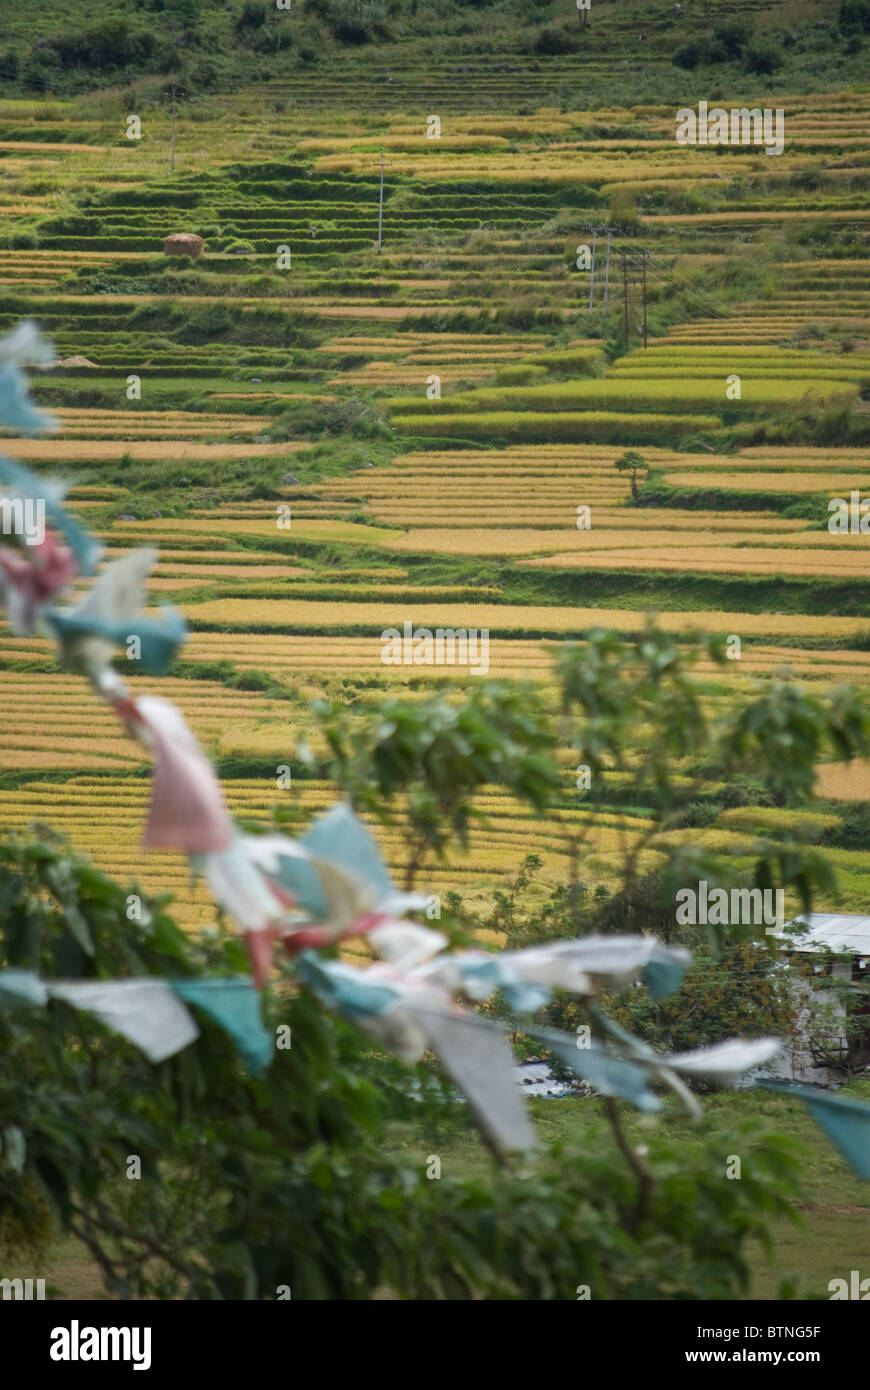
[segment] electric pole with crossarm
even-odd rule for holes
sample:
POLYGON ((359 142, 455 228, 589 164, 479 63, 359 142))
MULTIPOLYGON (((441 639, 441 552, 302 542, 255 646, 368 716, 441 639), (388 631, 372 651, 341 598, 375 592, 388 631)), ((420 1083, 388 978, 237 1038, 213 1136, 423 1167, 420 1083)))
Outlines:
POLYGON ((380 180, 379 203, 378 226, 377 252, 380 254, 382 249, 383 217, 384 175, 384 154, 383 149, 380 152, 380 180))

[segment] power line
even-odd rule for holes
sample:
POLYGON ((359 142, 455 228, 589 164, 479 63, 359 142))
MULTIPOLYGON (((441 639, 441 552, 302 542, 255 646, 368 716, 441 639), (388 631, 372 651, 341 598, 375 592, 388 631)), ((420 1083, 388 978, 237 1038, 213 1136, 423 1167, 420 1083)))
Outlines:
MULTIPOLYGON (((705 314, 723 324, 739 325, 740 319, 731 314, 725 312, 706 302, 695 289, 670 269, 665 269, 661 262, 662 258, 652 252, 653 271, 680 297, 694 302, 705 314)), ((749 348, 757 344, 765 344, 771 346, 779 346, 778 340, 763 334, 749 342, 741 336, 741 346, 749 348)))

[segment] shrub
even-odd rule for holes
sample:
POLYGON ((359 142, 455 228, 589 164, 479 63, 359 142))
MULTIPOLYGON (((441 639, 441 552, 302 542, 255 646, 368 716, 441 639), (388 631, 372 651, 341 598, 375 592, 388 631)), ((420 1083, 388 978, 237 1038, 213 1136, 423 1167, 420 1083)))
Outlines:
POLYGON ((337 20, 333 31, 336 38, 339 42, 350 45, 360 45, 370 41, 371 36, 364 22, 360 19, 349 16, 337 20))
POLYGON ((713 50, 715 55, 712 61, 726 61, 741 57, 752 36, 753 26, 750 21, 737 19, 715 26, 713 32, 713 50))
POLYGON ((577 38, 573 32, 567 29, 553 26, 547 26, 540 31, 533 45, 534 52, 544 55, 558 55, 576 52, 579 46, 577 38))
POLYGON ((110 20, 77 34, 62 35, 38 43, 31 52, 34 60, 55 61, 61 68, 78 66, 107 71, 143 62, 152 57, 157 47, 157 38, 149 30, 133 31, 125 20, 110 20))
POLYGON ((381 0, 328 0, 323 7, 324 16, 335 39, 342 44, 359 45, 371 42, 376 38, 386 39, 390 37, 386 9, 381 0))
POLYGON ((716 820, 722 810, 721 803, 695 801, 682 808, 669 818, 667 825, 669 830, 686 828, 701 829, 711 826, 716 820))
POLYGON ((843 0, 840 6, 838 18, 838 26, 843 34, 854 34, 858 32, 870 32, 870 0, 843 0))
POLYGON ((708 50, 706 40, 694 40, 680 47, 674 52, 672 61, 675 65, 687 70, 693 70, 706 60, 708 50))
POLYGON ((782 64, 783 59, 780 50, 772 40, 757 40, 752 43, 745 53, 745 70, 755 75, 770 75, 777 71, 782 64))
POLYGON ((774 970, 774 958, 764 943, 744 942, 727 947, 718 959, 699 948, 679 990, 656 1004, 645 991, 631 991, 618 999, 607 999, 606 1010, 631 1032, 647 1042, 674 1052, 719 1042, 738 1034, 743 1037, 761 1037, 774 1033, 789 1037, 795 1026, 795 1005, 790 982, 784 972, 774 970))
POLYGON ((46 57, 36 57, 32 56, 24 68, 21 79, 24 86, 30 90, 41 92, 46 91, 54 75, 54 68, 46 57))
POLYGON ((235 29, 237 33, 241 34, 248 30, 260 27, 266 23, 267 13, 266 6, 263 0, 246 0, 243 8, 235 23, 235 29))
POLYGON ((219 69, 217 64, 209 58, 199 58, 189 70, 189 84, 192 89, 203 90, 213 87, 217 81, 219 74, 219 69))
POLYGON ((281 439, 298 437, 300 433, 315 439, 322 435, 332 436, 346 434, 364 438, 380 432, 386 427, 373 416, 369 403, 360 397, 352 396, 324 404, 289 412, 276 421, 269 431, 271 437, 281 439))
POLYGON ((772 808, 753 806, 721 810, 717 824, 721 827, 761 834, 788 837, 814 843, 829 840, 841 827, 841 816, 828 813, 778 807, 772 808))
POLYGON ((733 20, 716 26, 711 35, 701 36, 685 44, 674 53, 672 61, 678 66, 691 70, 700 65, 732 61, 742 56, 752 34, 752 26, 749 21, 733 20))

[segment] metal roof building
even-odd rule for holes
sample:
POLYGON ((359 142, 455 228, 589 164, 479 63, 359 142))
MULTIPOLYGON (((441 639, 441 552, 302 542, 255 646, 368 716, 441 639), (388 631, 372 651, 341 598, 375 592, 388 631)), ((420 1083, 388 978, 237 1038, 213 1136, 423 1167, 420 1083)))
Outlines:
POLYGON ((809 913, 801 915, 786 925, 784 932, 776 934, 782 939, 788 937, 788 943, 793 950, 813 952, 828 950, 837 953, 849 953, 867 958, 870 964, 870 916, 857 914, 841 914, 809 913), (794 933, 793 929, 805 925, 808 929, 806 933, 794 933))

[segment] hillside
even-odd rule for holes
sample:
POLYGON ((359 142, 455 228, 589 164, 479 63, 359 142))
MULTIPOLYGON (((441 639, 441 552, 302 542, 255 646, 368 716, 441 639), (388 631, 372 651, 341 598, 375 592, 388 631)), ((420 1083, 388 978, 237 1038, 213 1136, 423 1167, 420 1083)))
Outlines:
POLYGON ((870 22, 866 0, 827 0, 766 6, 759 0, 690 0, 680 8, 660 0, 596 0, 585 27, 570 0, 306 0, 133 0, 132 4, 103 0, 97 8, 80 0, 57 0, 49 7, 4 7, 0 75, 14 93, 73 93, 126 84, 152 96, 171 73, 191 98, 261 81, 292 81, 294 103, 330 106, 338 99, 346 107, 350 83, 360 110, 400 110, 409 101, 437 99, 451 109, 495 109, 520 113, 522 107, 569 101, 575 110, 613 105, 615 85, 642 102, 694 94, 692 74, 732 91, 758 77, 774 80, 778 90, 815 91, 862 82, 866 72, 863 44, 870 22), (582 98, 578 100, 577 77, 582 75, 582 98))
MULTIPOLYGON (((326 790, 294 757, 316 693, 371 704, 383 689, 412 693, 468 681, 465 672, 384 666, 379 633, 395 624, 489 627, 491 675, 534 679, 548 699, 551 645, 602 623, 637 632, 653 609, 678 633, 699 627, 742 638, 741 661, 728 681, 709 672, 712 703, 785 666, 813 684, 867 678, 870 580, 862 535, 827 532, 828 500, 867 485, 867 212, 870 95, 844 87, 863 40, 848 7, 792 7, 797 39, 774 74, 753 74, 751 27, 770 27, 762 6, 712 6, 719 27, 744 24, 739 56, 692 70, 669 63, 685 34, 668 6, 598 5, 588 33, 554 16, 583 48, 496 71, 487 47, 521 53, 541 29, 505 6, 453 7, 436 39, 401 8, 367 45, 344 41, 340 68, 305 75, 292 45, 260 68, 256 85, 179 101, 174 171, 169 172, 170 113, 144 75, 125 90, 71 94, 106 77, 93 63, 63 68, 46 97, 10 96, 0 104, 0 236, 4 249, 0 328, 31 313, 49 330, 62 364, 37 379, 36 396, 59 413, 62 435, 15 443, 16 454, 74 480, 73 499, 115 555, 146 538, 161 543, 156 589, 183 607, 194 635, 165 685, 219 761, 236 808, 264 812, 274 799, 274 767, 290 759, 296 800, 308 811, 325 804, 326 790), (650 99, 666 87, 691 99, 715 70, 716 100, 775 102, 785 110, 786 149, 774 160, 758 148, 684 148, 673 141, 674 104, 650 99), (161 239, 174 230, 203 235, 206 254, 194 262, 164 257, 161 239), (642 506, 613 461, 628 446, 643 451, 642 506), (383 250, 376 252, 380 150, 385 152, 383 250), (817 48, 812 80, 797 82, 811 37, 817 48), (597 285, 578 263, 597 238, 597 285), (141 120, 141 139, 126 139, 132 96, 141 120), (638 20, 650 26, 641 61, 632 46, 638 20), (425 61, 427 90, 405 64, 425 61), (372 63, 390 60, 394 91, 372 63), (584 95, 564 84, 580 65, 584 95), (578 529, 578 507, 590 507, 591 529, 578 529), (450 70, 429 64, 452 45, 450 70), (290 529, 277 525, 278 506, 290 506, 290 529)), ((175 892, 191 925, 208 909, 178 860, 140 856, 135 843, 145 789, 138 755, 73 680, 54 671, 44 641, 4 637, 3 703, 17 718, 4 747, 0 808, 7 823, 26 825, 51 793, 54 821, 108 869, 175 892)), ((532 844, 557 878, 572 821, 584 822, 565 747, 566 791, 561 823, 546 830, 494 788, 474 858, 433 871, 434 889, 483 895, 515 862, 510 850, 532 844)), ((842 822, 837 854, 846 907, 865 906, 851 799, 867 790, 860 770, 824 788, 842 822)), ((619 836, 643 833, 645 813, 613 779, 613 824, 595 824, 590 871, 605 888, 614 882, 619 836)), ((728 790, 711 769, 699 826, 683 835, 745 855, 747 832, 724 822, 728 804, 752 804, 753 788, 728 790)), ((234 36, 232 6, 194 17, 190 52, 205 46, 243 81, 250 35, 234 36)), ((78 15, 70 3, 40 16, 47 51, 78 15)), ((328 10, 310 4, 292 23, 324 25, 328 10)), ((9 42, 25 57, 13 18, 9 42)))
MULTIPOLYGON (((651 614, 684 644, 698 631, 727 639, 729 662, 696 666, 706 711, 716 715, 789 675, 815 694, 847 681, 870 690, 870 568, 859 500, 870 494, 870 83, 870 0, 765 5, 759 0, 595 0, 585 27, 572 0, 294 0, 286 8, 260 0, 62 0, 36 8, 0 3, 0 335, 28 316, 44 327, 59 361, 33 373, 33 397, 57 416, 57 431, 3 442, 11 455, 68 484, 70 506, 116 557, 143 543, 160 548, 152 592, 182 609, 191 637, 165 677, 129 676, 130 688, 176 701, 218 769, 231 811, 248 822, 280 812, 299 825, 335 801, 313 705, 319 698, 374 712, 391 696, 465 695, 489 678, 530 683, 540 706, 559 712, 554 657, 598 628, 640 636, 651 614), (782 153, 756 143, 680 144, 678 112, 701 104, 782 112, 782 153), (486 666, 386 660, 387 634, 409 629, 486 631, 486 666), (203 238, 197 259, 164 254, 164 238, 178 232, 203 238)), ((532 855, 527 900, 539 908, 570 883, 592 904, 609 904, 631 854, 643 887, 677 846, 724 855, 738 878, 754 865, 759 841, 822 847, 837 875, 813 908, 867 913, 870 765, 824 763, 808 803, 785 807, 764 782, 702 756, 679 765, 693 799, 650 845, 653 817, 635 778, 650 731, 638 721, 623 760, 586 799, 569 731, 558 749, 563 784, 548 815, 487 784, 467 849, 427 865, 418 887, 476 916, 478 940, 501 947, 519 871, 532 855)), ((214 923, 214 902, 181 855, 141 850, 150 762, 79 676, 60 669, 48 639, 0 630, 0 826, 15 829, 46 821, 122 884, 173 897, 172 911, 190 934, 214 923)), ((776 1233, 782 1273, 823 1298, 829 1277, 860 1263, 859 1187, 786 1099, 756 1092, 711 1103, 711 1128, 758 1106, 809 1147, 806 1234, 776 1233)), ((62 1289, 91 1288, 93 1270, 73 1244, 56 1251, 62 1289)), ((575 1099, 536 1105, 540 1134, 555 1139, 574 1126, 575 1099)), ((448 1132, 445 1155, 473 1177, 487 1160, 477 1143, 448 1132)), ((389 869, 399 879, 408 854, 404 825, 377 828, 389 869)), ((777 1298, 780 1280, 758 1258, 752 1291, 777 1298)), ((394 1141, 415 1153, 432 1142, 410 1125, 394 1141)))

